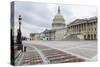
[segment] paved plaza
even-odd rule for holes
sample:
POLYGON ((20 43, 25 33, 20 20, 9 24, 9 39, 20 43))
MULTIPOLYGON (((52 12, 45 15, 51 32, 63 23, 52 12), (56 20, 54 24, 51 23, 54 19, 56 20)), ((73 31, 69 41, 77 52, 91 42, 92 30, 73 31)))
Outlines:
POLYGON ((57 63, 61 63, 76 62, 91 61, 96 61, 97 59, 97 43, 96 39, 94 42, 94 40, 86 41, 38 41, 34 40, 36 41, 23 41, 23 45, 27 47, 26 50, 26 52, 24 52, 20 60, 17 65, 26 65, 30 64, 28 65, 35 64, 46 64, 57 63))

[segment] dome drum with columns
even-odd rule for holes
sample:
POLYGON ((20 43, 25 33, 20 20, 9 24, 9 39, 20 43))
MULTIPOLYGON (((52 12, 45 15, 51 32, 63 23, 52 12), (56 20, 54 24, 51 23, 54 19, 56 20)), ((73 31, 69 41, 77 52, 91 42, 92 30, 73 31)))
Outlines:
POLYGON ((54 17, 52 25, 52 29, 57 29, 66 27, 65 26, 65 20, 61 14, 60 11, 60 7, 58 5, 58 12, 56 16, 54 17))

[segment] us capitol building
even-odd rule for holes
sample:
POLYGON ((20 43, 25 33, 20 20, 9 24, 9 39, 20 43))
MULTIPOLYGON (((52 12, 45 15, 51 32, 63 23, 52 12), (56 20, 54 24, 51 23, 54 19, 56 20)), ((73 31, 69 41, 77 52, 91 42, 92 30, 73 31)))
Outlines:
POLYGON ((31 33, 30 35, 30 39, 33 40, 96 40, 97 38, 97 17, 86 18, 82 19, 77 19, 72 22, 71 23, 67 25, 65 24, 65 20, 62 14, 61 13, 60 7, 58 5, 58 11, 54 18, 53 19, 52 25, 52 29, 48 30, 49 29, 44 29, 46 30, 40 33, 31 33))

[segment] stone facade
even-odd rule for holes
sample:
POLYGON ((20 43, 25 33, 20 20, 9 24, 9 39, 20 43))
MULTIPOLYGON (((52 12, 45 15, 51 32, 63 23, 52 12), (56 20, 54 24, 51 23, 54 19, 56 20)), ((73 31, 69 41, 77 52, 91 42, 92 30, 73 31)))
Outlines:
POLYGON ((62 28, 60 29, 56 29, 55 36, 55 40, 63 40, 65 36, 66 32, 66 28, 62 28))
POLYGON ((55 34, 54 32, 55 36, 55 39, 53 40, 62 40, 64 38, 65 32, 66 31, 65 27, 66 23, 65 25, 65 20, 63 16, 62 16, 60 11, 60 7, 58 5, 58 11, 57 15, 53 18, 52 29, 50 30, 55 30, 55 34))
POLYGON ((72 34, 76 35, 75 34, 81 39, 89 40, 93 40, 97 39, 97 17, 91 17, 93 18, 81 19, 77 19, 68 25, 67 26, 67 35, 65 36, 74 35, 72 34))
POLYGON ((47 30, 47 29, 42 33, 44 34, 44 38, 42 39, 47 40, 55 40, 55 32, 57 31, 53 30, 47 30))
MULTIPOLYGON (((41 40, 83 40, 81 39, 86 40, 96 40, 97 38, 97 17, 94 17, 82 19, 77 19, 66 26, 65 21, 65 20, 61 14, 60 9, 60 7, 58 7, 58 12, 53 19, 52 26, 53 27, 49 30, 46 29, 46 30, 41 33, 39 34, 41 34, 40 37, 41 40)), ((32 34, 31 36, 33 40, 35 39, 39 39, 39 35, 37 34, 32 34)))
POLYGON ((62 29, 58 29, 52 30, 54 29, 48 30, 46 29, 42 34, 42 40, 63 40, 66 33, 66 28, 60 28, 62 29))
POLYGON ((30 33, 30 40, 40 40, 40 33, 30 33))

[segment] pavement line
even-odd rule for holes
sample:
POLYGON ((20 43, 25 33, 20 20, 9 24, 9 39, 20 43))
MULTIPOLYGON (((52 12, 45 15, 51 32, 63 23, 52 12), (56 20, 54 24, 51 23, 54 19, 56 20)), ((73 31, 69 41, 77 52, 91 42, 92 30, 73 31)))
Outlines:
MULTIPOLYGON (((82 48, 86 46, 87 47, 89 46, 85 45, 83 45, 85 46, 81 45, 77 47, 74 47, 66 49, 67 50, 61 49, 60 48, 55 46, 56 47, 49 46, 46 44, 48 43, 44 43, 44 45, 42 42, 37 44, 40 44, 44 46, 46 45, 48 46, 49 47, 60 50, 73 55, 77 56, 77 57, 85 59, 87 61, 92 61, 90 59, 79 54, 74 53, 70 51, 65 51, 68 50, 73 50, 73 48, 82 48)), ((27 42, 32 44, 36 44, 38 43, 36 42, 37 43, 32 42, 27 42)), ((50 42, 49 44, 51 44, 50 42)), ((26 42, 25 41, 25 43, 26 43, 26 42)), ((87 44, 88 44, 88 43, 87 42, 87 44)))
POLYGON ((21 62, 23 58, 24 54, 25 53, 21 53, 16 62, 15 65, 20 65, 21 62))
MULTIPOLYGON (((68 51, 68 50, 71 50, 75 48, 80 48, 80 47, 83 47, 88 45, 84 45, 84 46, 81 45, 81 46, 78 46, 78 47, 72 47, 72 48, 69 48, 65 50, 63 49, 61 49, 58 47, 47 46, 54 49, 58 49, 59 50, 74 55, 80 58, 83 58, 84 60, 86 60, 86 61, 92 61, 88 58, 83 56, 72 52, 74 52, 68 51), (67 50, 67 51, 66 51, 67 50)), ((46 44, 41 46, 45 46, 46 44)))
POLYGON ((42 59, 45 65, 46 64, 50 63, 50 62, 47 58, 38 48, 34 46, 29 46, 32 48, 33 48, 38 52, 42 59))
POLYGON ((84 57, 80 55, 73 53, 72 52, 63 50, 58 48, 53 48, 56 49, 57 49, 66 53, 70 54, 79 58, 81 58, 85 60, 86 61, 90 61, 89 58, 84 57))

